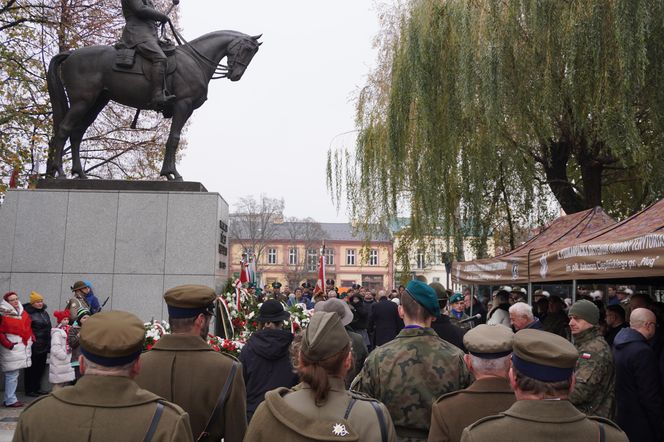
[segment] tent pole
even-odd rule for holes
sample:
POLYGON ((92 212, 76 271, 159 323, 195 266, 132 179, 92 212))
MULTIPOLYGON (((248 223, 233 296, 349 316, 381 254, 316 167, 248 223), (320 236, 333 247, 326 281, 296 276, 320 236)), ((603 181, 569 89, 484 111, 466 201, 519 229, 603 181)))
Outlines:
POLYGON ((577 284, 577 280, 573 280, 572 283, 572 303, 574 303, 576 302, 577 284))
POLYGON ((528 282, 528 304, 532 306, 533 296, 532 290, 533 286, 532 282, 528 282))

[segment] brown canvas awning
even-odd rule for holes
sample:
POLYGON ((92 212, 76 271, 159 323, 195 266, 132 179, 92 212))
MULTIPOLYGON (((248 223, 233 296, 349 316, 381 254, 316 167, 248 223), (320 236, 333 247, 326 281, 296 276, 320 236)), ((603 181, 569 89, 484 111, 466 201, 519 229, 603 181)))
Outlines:
POLYGON ((463 262, 454 262, 452 266, 452 280, 457 283, 506 284, 527 283, 529 279, 529 273, 528 262, 533 260, 533 250, 547 250, 574 244, 584 238, 591 237, 596 233, 605 229, 616 222, 599 207, 585 211, 557 218, 540 233, 513 250, 493 258, 463 262))
POLYGON ((627 219, 606 228, 594 234, 587 236, 572 244, 560 244, 555 247, 544 248, 531 252, 530 266, 531 282, 570 280, 658 277, 664 276, 664 199, 656 203, 627 219))

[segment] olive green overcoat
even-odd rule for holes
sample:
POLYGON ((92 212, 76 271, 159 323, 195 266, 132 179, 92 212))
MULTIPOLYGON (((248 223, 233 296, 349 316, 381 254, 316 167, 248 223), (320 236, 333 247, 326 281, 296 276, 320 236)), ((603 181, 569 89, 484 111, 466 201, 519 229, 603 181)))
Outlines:
POLYGON ((292 442, 307 441, 340 441, 381 442, 379 418, 372 404, 380 408, 385 423, 386 441, 397 442, 396 432, 387 408, 380 402, 359 393, 347 391, 341 378, 331 377, 330 382, 331 389, 325 402, 319 406, 315 404, 313 392, 308 384, 302 383, 291 389, 281 388, 270 391, 266 394, 264 402, 260 404, 250 423, 245 440, 253 442, 284 441, 292 442), (353 406, 347 411, 352 400, 353 406))
MULTIPOLYGON (((152 349, 141 356, 141 371, 136 380, 140 386, 182 407, 189 414, 194 440, 203 431, 219 398, 220 393, 229 374, 234 361, 231 357, 215 352, 201 337, 181 334, 170 334, 162 337, 152 349)), ((240 362, 234 362, 239 365, 219 419, 214 422, 210 431, 210 440, 219 440, 224 437, 225 442, 239 442, 243 440, 246 429, 246 392, 240 362)))
POLYGON ((464 428, 484 417, 495 415, 510 408, 516 399, 507 379, 498 377, 479 378, 466 389, 443 395, 435 402, 432 408, 432 416, 428 439, 428 442, 459 441, 464 428))
POLYGON ((13 438, 13 442, 39 442, 56 441, 79 442, 93 441, 97 442, 142 441, 147 433, 158 405, 158 400, 165 406, 151 442, 179 442, 193 441, 188 416, 184 410, 175 404, 169 403, 152 393, 142 389, 132 380, 126 377, 85 375, 73 386, 64 388, 36 400, 21 413, 13 438))
POLYGON ((466 428, 462 434, 461 442, 524 442, 543 441, 588 442, 600 440, 600 431, 603 429, 605 435, 604 442, 629 442, 625 433, 614 423, 607 419, 599 417, 589 417, 579 411, 568 400, 518 400, 507 410, 495 416, 484 418, 466 428))

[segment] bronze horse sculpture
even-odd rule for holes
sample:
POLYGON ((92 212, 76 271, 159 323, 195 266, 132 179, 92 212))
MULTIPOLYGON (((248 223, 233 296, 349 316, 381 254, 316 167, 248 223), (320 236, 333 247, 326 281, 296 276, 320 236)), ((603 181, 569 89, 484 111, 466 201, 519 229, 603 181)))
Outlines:
MULTIPOLYGON (((80 159, 80 144, 87 129, 110 100, 138 109, 149 109, 150 97, 150 83, 142 73, 118 71, 115 67, 117 50, 112 46, 91 46, 59 54, 53 57, 49 65, 47 83, 53 109, 54 134, 50 143, 46 175, 50 177, 65 178, 62 163, 65 143, 69 138, 72 155, 72 166, 71 173, 79 178, 86 178, 80 159)), ((216 31, 202 36, 176 48, 174 55, 169 57, 169 65, 175 60, 176 67, 166 80, 167 89, 177 97, 163 115, 173 117, 165 151, 163 165, 160 174, 170 180, 183 180, 176 168, 176 154, 182 128, 193 112, 206 101, 208 84, 211 79, 225 77, 233 81, 239 81, 260 45, 259 36, 250 36, 234 31, 216 31), (227 57, 227 66, 221 66, 225 72, 219 77, 220 61, 227 57)))

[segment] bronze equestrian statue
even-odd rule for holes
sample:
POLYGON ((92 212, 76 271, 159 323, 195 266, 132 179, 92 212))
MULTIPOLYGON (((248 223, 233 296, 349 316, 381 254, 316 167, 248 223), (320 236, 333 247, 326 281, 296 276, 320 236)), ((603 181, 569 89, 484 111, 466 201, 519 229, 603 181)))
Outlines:
MULTIPOLYGON (((122 10, 127 22, 119 50, 112 46, 92 46, 58 54, 51 59, 48 70, 47 83, 53 109, 54 134, 50 142, 46 175, 50 177, 65 178, 62 162, 66 140, 70 140, 72 159, 71 173, 81 179, 86 178, 80 159, 80 145, 85 132, 110 100, 130 107, 160 111, 167 117, 173 117, 160 174, 170 180, 183 180, 176 168, 176 154, 182 128, 192 113, 206 101, 208 84, 211 79, 225 77, 233 81, 239 81, 260 45, 259 36, 250 36, 234 31, 215 31, 176 47, 167 58, 157 38, 159 23, 170 23, 168 17, 155 9, 151 0, 122 0, 122 10), (227 66, 219 65, 223 57, 227 57, 227 66)), ((171 26, 178 41, 179 36, 171 26)))

